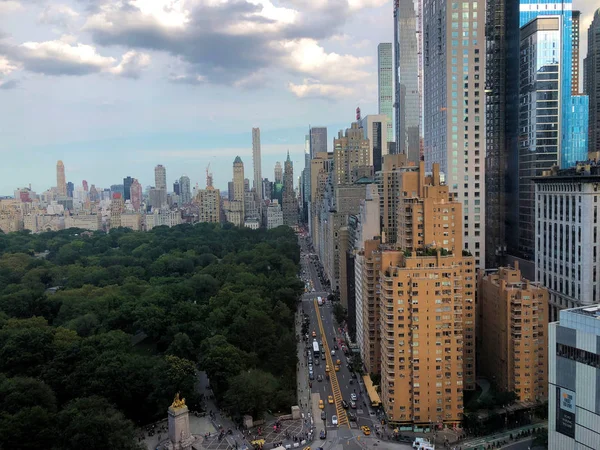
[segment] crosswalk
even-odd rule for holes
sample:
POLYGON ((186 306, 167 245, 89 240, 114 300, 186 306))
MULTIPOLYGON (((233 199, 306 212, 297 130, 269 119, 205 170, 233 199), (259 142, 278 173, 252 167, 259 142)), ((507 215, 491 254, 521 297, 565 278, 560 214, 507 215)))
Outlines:
POLYGON ((322 337, 323 345, 322 351, 325 352, 326 357, 326 361, 330 368, 330 379, 338 420, 339 426, 345 425, 348 426, 349 422, 345 409, 342 407, 341 403, 343 398, 336 374, 333 360, 331 355, 323 325, 320 315, 318 303, 315 298, 314 304, 320 332, 322 337))

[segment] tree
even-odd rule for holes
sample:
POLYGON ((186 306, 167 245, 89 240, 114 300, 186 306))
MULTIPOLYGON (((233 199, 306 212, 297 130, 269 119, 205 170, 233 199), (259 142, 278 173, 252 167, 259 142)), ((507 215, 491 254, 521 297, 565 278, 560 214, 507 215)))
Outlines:
POLYGON ((253 418, 257 419, 262 418, 264 413, 273 405, 273 399, 278 388, 278 384, 275 378, 270 374, 260 370, 249 370, 241 373, 233 377, 229 380, 229 387, 224 397, 226 408, 238 415, 250 414, 253 418))
POLYGON ((200 366, 209 376, 213 390, 221 395, 227 390, 228 384, 228 380, 239 373, 244 368, 244 364, 246 357, 239 349, 230 344, 224 336, 220 335, 216 335, 204 341, 201 347, 201 353, 200 366))
POLYGON ((54 446, 58 450, 78 450, 82 449, 93 450, 104 450, 110 448, 129 450, 142 450, 141 446, 136 443, 133 424, 128 420, 102 397, 94 396, 95 397, 79 398, 71 402, 59 413, 57 418, 58 426, 61 431, 54 446))
POLYGON ((184 358, 193 361, 197 360, 197 356, 192 341, 186 333, 177 333, 173 338, 173 339, 167 350, 167 354, 176 356, 180 358, 184 358))
POLYGON ((340 324, 341 324, 347 320, 347 310, 339 303, 335 303, 333 307, 333 312, 335 320, 340 324))

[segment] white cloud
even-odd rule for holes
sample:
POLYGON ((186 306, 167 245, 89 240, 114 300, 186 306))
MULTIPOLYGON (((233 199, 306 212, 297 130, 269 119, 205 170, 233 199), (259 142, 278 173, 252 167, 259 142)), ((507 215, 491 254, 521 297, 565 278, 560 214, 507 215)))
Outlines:
POLYGON ((0 14, 7 14, 15 12, 20 10, 24 8, 23 7, 18 1, 10 0, 0 0, 0 14))
POLYGON ((358 10, 368 8, 377 8, 382 6, 389 2, 387 0, 348 0, 349 6, 351 10, 358 10))
POLYGON ((353 47, 357 49, 361 49, 369 47, 371 45, 371 41, 368 39, 364 39, 352 44, 353 47))
POLYGON ((7 75, 9 74, 18 68, 16 64, 10 61, 5 57, 1 55, 0 56, 0 75, 7 75))
POLYGON ((354 90, 351 88, 346 86, 331 84, 323 84, 315 80, 304 79, 303 84, 288 83, 288 90, 294 94, 297 98, 312 98, 333 99, 337 99, 349 96, 354 94, 354 90))
POLYGON ((76 20, 79 16, 79 13, 68 6, 64 4, 49 4, 38 17, 38 23, 53 25, 64 28, 69 28, 76 20))
POLYGON ((131 78, 138 78, 141 74, 141 72, 149 66, 151 59, 150 55, 132 50, 124 54, 119 65, 111 68, 107 71, 113 74, 131 78))

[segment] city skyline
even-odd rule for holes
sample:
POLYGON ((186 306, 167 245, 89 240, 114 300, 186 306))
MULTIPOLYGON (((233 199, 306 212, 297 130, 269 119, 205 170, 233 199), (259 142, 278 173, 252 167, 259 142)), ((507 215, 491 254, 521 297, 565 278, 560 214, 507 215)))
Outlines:
MULTIPOLYGON (((284 75, 295 81, 268 84, 268 91, 258 83, 219 84, 211 80, 205 84, 183 84, 194 80, 173 74, 182 67, 169 63, 167 55, 159 50, 138 49, 125 46, 128 51, 116 52, 109 42, 83 26, 93 16, 94 10, 82 10, 80 2, 66 2, 62 9, 44 2, 22 2, 14 0, 0 4, 0 96, 5 107, 0 113, 4 126, 0 134, 0 152, 4 163, 0 169, 0 195, 11 195, 14 189, 32 184, 33 190, 42 191, 53 185, 54 176, 46 167, 64 159, 67 166, 67 181, 92 180, 99 187, 119 182, 112 176, 116 157, 123 172, 116 177, 135 176, 143 186, 150 184, 152 168, 160 162, 170 168, 169 185, 183 174, 189 175, 193 184, 204 185, 204 169, 211 161, 216 187, 226 188, 229 170, 228 162, 217 161, 222 155, 232 159, 250 149, 249 130, 258 123, 263 134, 262 152, 263 160, 262 170, 270 172, 273 164, 289 150, 296 167, 302 167, 304 138, 308 123, 327 124, 330 137, 345 127, 357 105, 366 114, 377 113, 377 43, 393 41, 392 1, 353 2, 348 14, 324 36, 309 43, 317 50, 313 55, 316 61, 305 61, 311 76, 326 72, 321 85, 301 83, 315 83, 306 73, 284 75), (341 63, 349 62, 356 81, 335 80, 325 61, 333 59, 341 63), (280 111, 289 101, 294 101, 293 113, 284 115, 280 111), (227 102, 237 102, 243 107, 229 108, 227 102), (158 116, 155 101, 159 101, 163 112, 158 116), (68 50, 62 59, 58 58, 61 49, 68 50), (85 57, 78 54, 88 50, 92 53, 85 57), (202 109, 198 107, 198 98, 203 98, 202 109), (28 115, 23 114, 23 106, 27 107, 28 115), (94 84, 93 92, 86 88, 94 84)), ((593 17, 594 5, 575 0, 573 7, 581 10, 581 59, 587 54, 587 30, 593 17)), ((314 5, 298 14, 302 17, 324 6, 314 5)), ((276 74, 287 70, 283 62, 276 74)))

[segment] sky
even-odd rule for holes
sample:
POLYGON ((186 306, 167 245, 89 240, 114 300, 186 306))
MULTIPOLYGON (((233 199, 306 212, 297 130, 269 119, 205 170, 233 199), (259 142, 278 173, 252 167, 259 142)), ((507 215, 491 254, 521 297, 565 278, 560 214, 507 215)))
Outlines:
MULTIPOLYGON (((356 106, 360 106, 363 115, 377 113, 377 44, 393 40, 393 2, 389 0, 0 0, 0 195, 12 195, 14 189, 30 185, 38 193, 56 185, 56 161, 63 160, 68 181, 80 186, 84 179, 100 188, 121 183, 125 176, 137 177, 143 186, 154 184, 154 165, 165 165, 169 185, 185 173, 195 185, 205 186, 205 171, 209 163, 216 187, 226 190, 235 156, 243 158, 247 178, 252 178, 251 127, 261 127, 263 176, 272 180, 274 163, 284 160, 289 149, 297 177, 304 164, 304 138, 310 125, 328 127, 329 146, 338 130, 348 127, 354 119, 356 106)), ((587 31, 596 1, 575 0, 573 8, 582 10, 581 55, 585 55, 587 31)))

